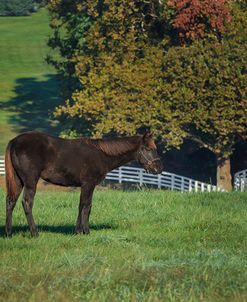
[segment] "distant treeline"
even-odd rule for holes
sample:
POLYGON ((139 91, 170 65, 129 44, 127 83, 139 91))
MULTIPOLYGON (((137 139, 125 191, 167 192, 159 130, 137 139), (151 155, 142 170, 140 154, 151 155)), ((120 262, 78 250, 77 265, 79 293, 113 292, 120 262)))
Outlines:
POLYGON ((0 0, 0 16, 24 16, 29 15, 34 12, 37 11, 40 6, 44 1, 40 0, 35 0, 37 1, 31 0, 0 0))

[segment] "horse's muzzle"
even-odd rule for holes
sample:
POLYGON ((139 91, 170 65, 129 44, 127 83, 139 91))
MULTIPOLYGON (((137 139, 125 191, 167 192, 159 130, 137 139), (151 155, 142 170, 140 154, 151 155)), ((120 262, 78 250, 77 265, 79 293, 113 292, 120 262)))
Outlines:
POLYGON ((163 170, 163 165, 161 161, 159 160, 160 161, 156 161, 154 162, 145 169, 150 173, 155 174, 153 175, 161 174, 163 170))

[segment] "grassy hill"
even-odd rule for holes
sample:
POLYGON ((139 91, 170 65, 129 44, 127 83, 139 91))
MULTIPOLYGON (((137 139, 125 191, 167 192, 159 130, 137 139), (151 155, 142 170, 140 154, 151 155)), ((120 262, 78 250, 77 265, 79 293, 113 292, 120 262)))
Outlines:
POLYGON ((0 87, 0 155, 4 153, 7 142, 18 133, 30 130, 40 130, 56 133, 56 125, 50 117, 50 113, 57 104, 59 92, 58 85, 54 69, 46 64, 45 57, 49 50, 46 44, 50 32, 49 23, 49 17, 46 10, 42 8, 39 12, 27 17, 1 17, 0 20, 0 87))

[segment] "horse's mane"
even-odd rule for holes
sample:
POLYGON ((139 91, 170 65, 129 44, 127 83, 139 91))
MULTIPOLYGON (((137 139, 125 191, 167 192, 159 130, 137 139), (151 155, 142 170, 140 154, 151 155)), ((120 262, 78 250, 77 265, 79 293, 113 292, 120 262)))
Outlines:
POLYGON ((94 139, 86 138, 82 138, 82 142, 95 147, 96 148, 100 150, 106 154, 110 156, 116 156, 121 155, 127 153, 131 151, 135 151, 140 145, 141 141, 141 136, 131 136, 133 137, 115 138, 94 139))

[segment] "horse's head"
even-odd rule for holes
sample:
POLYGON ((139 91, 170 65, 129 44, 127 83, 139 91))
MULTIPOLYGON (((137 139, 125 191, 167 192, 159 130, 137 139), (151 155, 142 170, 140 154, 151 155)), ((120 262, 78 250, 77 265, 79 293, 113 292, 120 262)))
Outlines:
POLYGON ((144 168, 144 169, 153 174, 159 174, 163 171, 163 166, 160 158, 158 155, 156 146, 151 133, 146 133, 142 138, 142 140, 139 148, 137 152, 137 160, 144 168))

